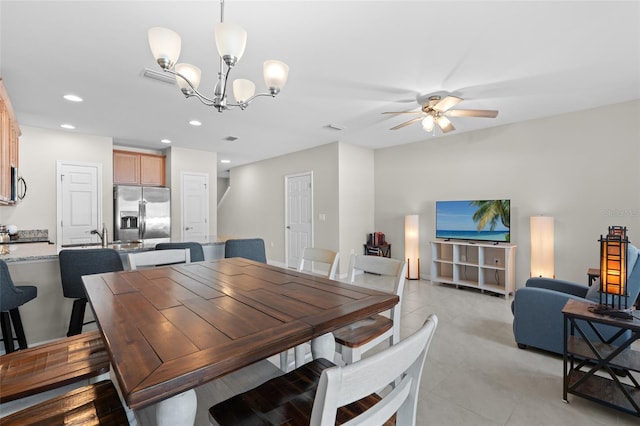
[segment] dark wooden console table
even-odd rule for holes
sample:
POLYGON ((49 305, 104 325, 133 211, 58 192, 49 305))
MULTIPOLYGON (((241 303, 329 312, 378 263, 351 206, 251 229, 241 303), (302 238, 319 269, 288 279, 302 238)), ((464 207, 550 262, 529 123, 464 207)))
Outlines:
POLYGON ((364 254, 367 255, 381 256, 391 258, 391 244, 375 245, 368 244, 364 244, 364 254))
MULTIPOLYGON (((567 394, 570 393, 640 417, 640 385, 634 374, 640 372, 640 351, 630 349, 631 344, 640 338, 640 320, 636 318, 632 319, 624 319, 593 313, 589 309, 593 304, 575 300, 569 300, 563 309, 564 321, 564 365, 563 400, 568 403, 567 394), (619 327, 620 331, 610 339, 605 341, 595 328, 594 324, 602 324, 619 327), (631 332, 631 336, 618 346, 611 343, 627 331, 627 330, 631 332), (589 326, 599 337, 598 342, 587 338, 584 331, 589 326), (620 376, 625 376, 624 383, 620 376), (602 374, 596 375, 596 371, 602 374)), ((636 310, 634 315, 640 315, 636 310)))

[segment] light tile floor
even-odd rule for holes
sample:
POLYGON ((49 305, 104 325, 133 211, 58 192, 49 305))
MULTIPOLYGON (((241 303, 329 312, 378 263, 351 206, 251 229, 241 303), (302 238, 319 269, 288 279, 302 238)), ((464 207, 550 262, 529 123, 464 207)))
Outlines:
POLYGON ((435 313, 440 321, 428 355, 420 390, 417 425, 502 425, 506 426, 529 425, 640 425, 640 418, 604 406, 573 395, 568 396, 569 404, 562 402, 563 360, 560 356, 533 349, 520 350, 514 341, 512 327, 511 300, 468 289, 458 289, 454 286, 434 284, 424 281, 407 281, 403 300, 402 335, 408 335, 416 329, 430 313, 435 313))

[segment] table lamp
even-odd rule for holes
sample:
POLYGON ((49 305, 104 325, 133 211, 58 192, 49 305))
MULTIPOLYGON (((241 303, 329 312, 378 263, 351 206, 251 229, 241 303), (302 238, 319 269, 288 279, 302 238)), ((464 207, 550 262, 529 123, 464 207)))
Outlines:
POLYGON ((600 236, 600 305, 593 309, 593 312, 624 318, 633 318, 629 309, 627 309, 628 303, 628 297, 626 285, 627 277, 627 247, 629 242, 626 233, 626 227, 616 226, 611 226, 606 237, 600 236))

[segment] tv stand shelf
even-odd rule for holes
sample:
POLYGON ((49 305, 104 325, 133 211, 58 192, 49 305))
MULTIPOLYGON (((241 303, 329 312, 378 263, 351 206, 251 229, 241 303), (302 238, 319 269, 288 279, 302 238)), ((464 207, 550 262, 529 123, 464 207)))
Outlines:
POLYGON ((431 281, 435 283, 452 284, 458 286, 471 287, 497 294, 507 296, 515 292, 515 256, 517 245, 506 243, 494 243, 446 240, 436 240, 431 242, 432 259, 431 264, 431 281))

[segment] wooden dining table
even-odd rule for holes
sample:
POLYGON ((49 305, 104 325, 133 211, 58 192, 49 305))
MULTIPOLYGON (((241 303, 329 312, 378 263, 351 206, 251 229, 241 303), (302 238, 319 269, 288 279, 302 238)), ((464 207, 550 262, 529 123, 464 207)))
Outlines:
POLYGON ((124 401, 133 410, 155 404, 158 424, 193 424, 196 408, 195 387, 311 340, 313 356, 332 360, 335 349, 333 330, 389 309, 400 301, 396 295, 356 286, 288 269, 240 258, 231 258, 129 271, 83 276, 84 286, 109 353, 113 373, 124 401))

